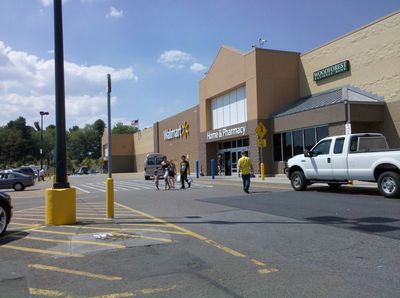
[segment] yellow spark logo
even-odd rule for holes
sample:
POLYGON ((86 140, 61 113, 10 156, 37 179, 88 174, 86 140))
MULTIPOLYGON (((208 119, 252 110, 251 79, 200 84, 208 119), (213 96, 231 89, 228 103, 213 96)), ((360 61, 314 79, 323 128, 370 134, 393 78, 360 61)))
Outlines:
POLYGON ((189 135, 189 125, 186 121, 181 125, 182 133, 181 131, 181 136, 186 138, 186 140, 189 135))

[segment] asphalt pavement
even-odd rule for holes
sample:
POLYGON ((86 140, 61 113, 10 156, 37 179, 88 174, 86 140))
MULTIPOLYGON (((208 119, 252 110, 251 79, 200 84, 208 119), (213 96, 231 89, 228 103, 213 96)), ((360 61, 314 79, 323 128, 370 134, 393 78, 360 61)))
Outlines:
POLYGON ((139 175, 123 174, 115 176, 115 219, 105 219, 105 175, 96 175, 68 177, 71 185, 77 188, 77 224, 72 226, 44 226, 44 188, 52 186, 49 181, 39 183, 23 192, 10 192, 16 210, 7 234, 0 241, 0 297, 395 297, 399 296, 400 264, 400 200, 383 199, 373 187, 348 186, 334 193, 322 185, 312 186, 308 192, 293 192, 287 183, 253 183, 250 195, 242 191, 240 181, 220 179, 216 181, 206 178, 195 180, 191 189, 156 190, 153 181, 146 181, 139 175))

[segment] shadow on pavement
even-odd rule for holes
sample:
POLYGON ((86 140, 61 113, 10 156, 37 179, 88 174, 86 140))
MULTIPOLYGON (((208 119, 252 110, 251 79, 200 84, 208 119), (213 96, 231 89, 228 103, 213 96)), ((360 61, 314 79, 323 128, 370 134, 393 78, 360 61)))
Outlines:
POLYGON ((325 193, 339 193, 355 195, 368 195, 381 196, 377 188, 365 187, 356 187, 344 186, 336 190, 333 189, 327 186, 310 186, 310 187, 306 189, 309 191, 313 191, 325 193))
POLYGON ((29 233, 20 231, 12 230, 14 231, 6 231, 4 235, 0 237, 0 247, 9 243, 11 243, 15 241, 20 240, 29 235, 29 233))

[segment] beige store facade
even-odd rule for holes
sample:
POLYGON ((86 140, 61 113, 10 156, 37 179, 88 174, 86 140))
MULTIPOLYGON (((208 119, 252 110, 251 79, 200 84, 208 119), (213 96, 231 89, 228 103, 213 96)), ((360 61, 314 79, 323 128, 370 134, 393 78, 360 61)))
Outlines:
MULTIPOLYGON (((223 169, 222 174, 234 174, 238 171, 235 168, 239 151, 246 150, 257 166, 262 159, 266 166, 266 172, 270 174, 282 173, 285 160, 296 154, 302 152, 320 139, 329 135, 345 134, 346 130, 354 132, 382 132, 387 136, 390 146, 400 148, 400 13, 396 12, 347 34, 304 54, 255 48, 248 52, 243 52, 227 47, 222 47, 204 79, 199 84, 200 116, 200 159, 208 175, 211 171, 210 163, 213 158, 218 165, 216 171, 223 169), (255 128, 261 122, 268 128, 266 149, 258 148, 255 128)), ((256 172, 260 171, 256 165, 256 172)))

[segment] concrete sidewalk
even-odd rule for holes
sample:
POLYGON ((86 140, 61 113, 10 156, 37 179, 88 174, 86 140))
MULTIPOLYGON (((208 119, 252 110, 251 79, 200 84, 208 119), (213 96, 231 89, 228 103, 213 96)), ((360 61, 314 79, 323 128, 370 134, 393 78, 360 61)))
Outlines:
MULTIPOLYGON (((264 180, 261 180, 260 176, 256 174, 256 177, 251 179, 252 183, 256 183, 268 185, 269 184, 275 185, 290 186, 290 180, 283 174, 272 176, 266 176, 264 180)), ((241 183, 241 178, 236 175, 232 176, 215 176, 215 180, 210 176, 201 176, 197 179, 192 172, 192 178, 196 181, 204 181, 210 183, 221 183, 225 182, 234 183, 241 183)), ((112 175, 117 179, 144 179, 144 173, 117 173, 112 175)), ((357 187, 364 187, 377 188, 376 183, 372 182, 354 181, 353 180, 353 184, 349 184, 348 186, 357 187)), ((326 183, 318 183, 314 185, 322 185, 326 186, 326 183)))

